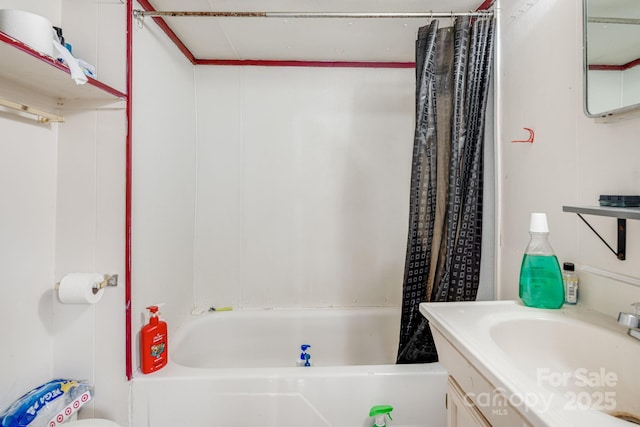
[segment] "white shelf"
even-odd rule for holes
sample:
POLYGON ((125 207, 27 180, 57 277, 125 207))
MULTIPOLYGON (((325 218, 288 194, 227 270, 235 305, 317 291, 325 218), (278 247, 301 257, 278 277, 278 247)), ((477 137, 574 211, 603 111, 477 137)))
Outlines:
POLYGON ((19 87, 41 95, 43 99, 48 98, 59 100, 63 103, 79 101, 86 101, 95 106, 103 106, 126 100, 127 96, 118 90, 90 77, 86 84, 78 85, 72 80, 68 68, 54 58, 36 51, 23 43, 0 32, 0 82, 4 87, 14 89, 19 87))
POLYGON ((591 206, 578 207, 574 206, 563 206, 563 211, 568 212, 592 215, 618 218, 625 219, 633 219, 640 220, 640 208, 636 207, 613 207, 591 206))

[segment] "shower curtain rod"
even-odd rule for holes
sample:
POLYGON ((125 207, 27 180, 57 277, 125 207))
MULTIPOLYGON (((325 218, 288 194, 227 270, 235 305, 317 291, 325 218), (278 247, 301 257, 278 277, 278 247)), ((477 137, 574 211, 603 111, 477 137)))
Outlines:
POLYGON ((603 17, 589 17, 587 22, 591 23, 616 24, 631 25, 640 25, 640 19, 630 18, 603 17))
POLYGON ((132 11, 135 18, 142 18, 146 16, 159 17, 165 16, 176 17, 220 17, 243 18, 443 18, 461 16, 480 17, 493 15, 493 11, 457 12, 386 12, 376 13, 344 12, 235 12, 213 11, 157 11, 153 10, 147 11, 137 9, 132 11))

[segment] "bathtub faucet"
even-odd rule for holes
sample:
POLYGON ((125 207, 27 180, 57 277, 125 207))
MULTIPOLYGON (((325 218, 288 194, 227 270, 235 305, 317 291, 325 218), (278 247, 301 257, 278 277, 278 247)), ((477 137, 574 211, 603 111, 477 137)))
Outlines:
POLYGON ((301 350, 301 353, 299 358, 297 361, 297 366, 306 367, 310 367, 311 365, 311 358, 310 354, 307 353, 307 349, 311 347, 312 346, 308 344, 304 344, 300 346, 301 350))
POLYGON ((639 340, 640 340, 640 301, 631 305, 633 308, 633 313, 620 312, 618 316, 618 323, 619 323, 629 328, 628 333, 631 336, 639 340))

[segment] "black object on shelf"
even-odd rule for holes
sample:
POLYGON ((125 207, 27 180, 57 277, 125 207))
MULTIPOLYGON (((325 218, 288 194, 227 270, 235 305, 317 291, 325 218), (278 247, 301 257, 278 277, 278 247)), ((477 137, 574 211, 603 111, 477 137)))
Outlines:
POLYGON ((600 206, 613 207, 640 207, 640 195, 599 195, 599 202, 600 206))

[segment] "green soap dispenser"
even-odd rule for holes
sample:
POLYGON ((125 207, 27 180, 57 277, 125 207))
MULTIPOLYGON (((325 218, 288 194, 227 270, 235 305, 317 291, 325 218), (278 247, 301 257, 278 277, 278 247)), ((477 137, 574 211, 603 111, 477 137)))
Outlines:
POLYGON ((390 420, 392 420, 391 413, 393 407, 389 405, 376 405, 371 408, 369 415, 371 417, 376 417, 373 426, 376 427, 386 427, 386 417, 388 416, 390 420))
POLYGON ((530 220, 530 240, 522 260, 519 283, 519 295, 522 301, 526 306, 538 308, 557 309, 563 305, 565 296, 561 269, 548 239, 549 231, 547 220, 545 213, 532 213, 530 220))

